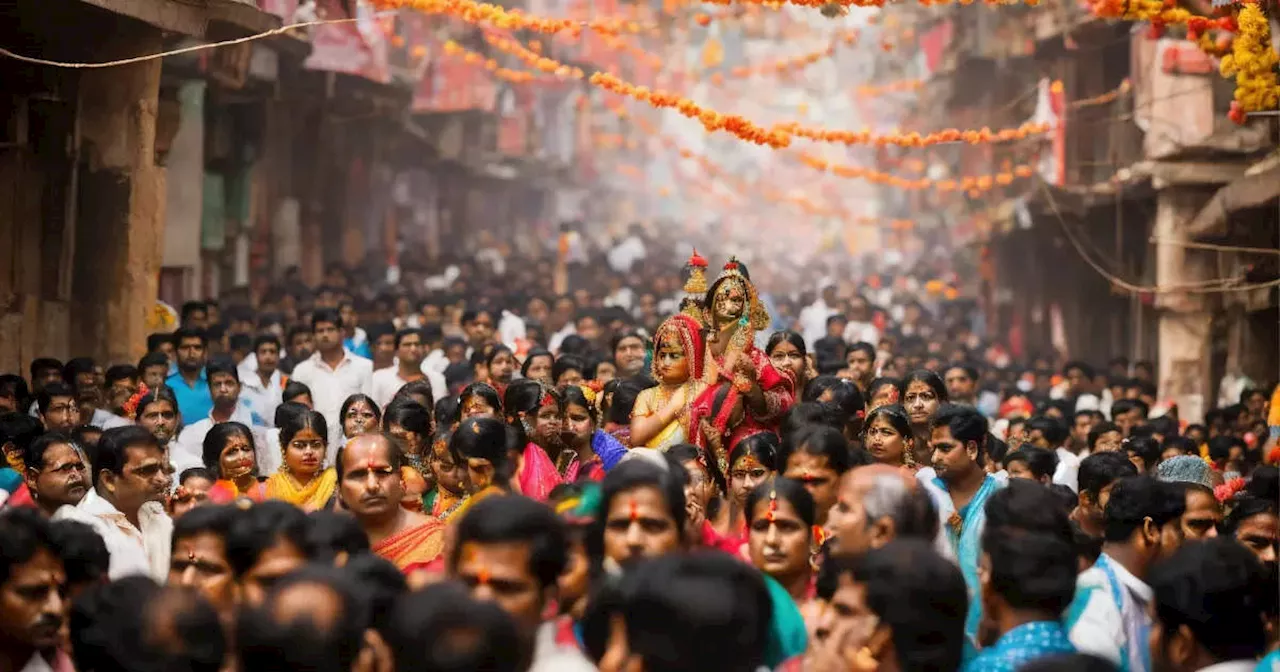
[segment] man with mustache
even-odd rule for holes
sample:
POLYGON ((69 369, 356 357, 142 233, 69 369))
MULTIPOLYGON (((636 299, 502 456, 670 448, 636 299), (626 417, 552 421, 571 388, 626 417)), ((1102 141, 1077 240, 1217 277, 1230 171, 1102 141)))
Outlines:
POLYGON ((49 523, 44 517, 28 509, 12 509, 0 517, 0 573, 0 670, 71 669, 71 662, 66 654, 59 651, 60 631, 64 621, 66 576, 49 523))
POLYGON ((189 423, 178 435, 170 454, 174 471, 179 474, 189 468, 205 466, 203 455, 203 443, 210 430, 219 423, 238 422, 250 428, 256 446, 266 446, 266 422, 253 408, 252 403, 241 395, 242 388, 238 369, 228 361, 216 360, 206 365, 207 381, 214 406, 207 416, 199 419, 184 416, 183 421, 189 423))
POLYGON ((335 463, 339 486, 339 493, 344 507, 352 513, 368 536, 373 552, 392 562, 408 577, 418 571, 432 569, 441 558, 444 544, 444 525, 435 519, 400 507, 405 488, 401 470, 407 464, 397 443, 384 433, 358 435, 339 450, 335 463))
POLYGON ((38 438, 27 448, 25 460, 25 480, 38 511, 48 519, 62 506, 75 506, 86 494, 90 478, 87 465, 80 450, 68 436, 53 431, 38 438))
POLYGON ((173 524, 161 505, 170 484, 166 457, 154 435, 145 428, 134 425, 106 430, 100 440, 92 474, 92 487, 75 506, 61 506, 54 515, 54 520, 71 519, 88 524, 102 537, 110 555, 109 577, 113 580, 135 574, 145 574, 162 582, 168 573, 173 524))

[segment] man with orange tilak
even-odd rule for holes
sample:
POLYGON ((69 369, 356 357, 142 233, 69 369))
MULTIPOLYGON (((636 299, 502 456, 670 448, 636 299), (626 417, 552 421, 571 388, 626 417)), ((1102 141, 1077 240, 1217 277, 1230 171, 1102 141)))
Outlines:
POLYGON ((407 577, 419 571, 432 571, 438 568, 444 545, 444 524, 420 513, 408 511, 399 505, 406 489, 400 472, 405 461, 397 443, 382 433, 361 435, 351 440, 339 451, 336 461, 340 497, 346 509, 352 513, 368 536, 373 552, 395 564, 407 577))
POLYGON ((558 596, 558 581, 567 564, 569 541, 564 523, 549 507, 526 497, 515 495, 497 495, 475 504, 459 521, 449 563, 451 575, 470 589, 472 598, 494 602, 513 618, 525 637, 535 642, 531 672, 587 672, 595 669, 580 652, 572 637, 566 642, 557 642, 557 622, 542 620, 558 596))

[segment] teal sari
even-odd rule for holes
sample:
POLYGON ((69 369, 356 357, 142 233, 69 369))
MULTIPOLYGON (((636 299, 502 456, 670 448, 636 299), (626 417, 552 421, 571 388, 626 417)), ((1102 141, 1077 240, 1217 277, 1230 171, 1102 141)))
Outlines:
MULTIPOLYGON (((949 496, 944 499, 944 506, 940 511, 948 541, 956 555, 957 562, 965 581, 969 599, 968 610, 965 622, 965 638, 963 659, 966 663, 978 654, 977 634, 982 614, 978 573, 978 566, 981 553, 981 540, 986 520, 985 505, 989 497, 1002 487, 1000 481, 987 474, 983 483, 968 504, 956 512, 949 496), (958 525, 953 524, 958 517, 958 525)), ((948 492, 946 484, 941 478, 934 478, 934 485, 944 492, 948 492)))
POLYGON ((772 669, 791 657, 804 653, 807 648, 807 632, 802 614, 791 596, 781 584, 763 572, 761 574, 768 590, 773 609, 766 648, 766 665, 772 669))

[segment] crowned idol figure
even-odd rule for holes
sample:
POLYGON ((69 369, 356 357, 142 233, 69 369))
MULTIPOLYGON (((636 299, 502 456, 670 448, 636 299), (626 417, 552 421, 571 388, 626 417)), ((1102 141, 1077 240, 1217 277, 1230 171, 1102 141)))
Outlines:
MULTIPOLYGON (((702 322, 708 333, 705 345, 705 361, 702 379, 707 386, 723 390, 723 395, 716 393, 714 404, 706 409, 709 428, 727 439, 726 445, 730 450, 741 438, 760 431, 775 431, 780 420, 795 401, 795 380, 791 371, 775 369, 766 355, 754 345, 755 331, 769 327, 770 320, 744 265, 731 256, 720 274, 705 292, 700 307, 702 322)), ((697 289, 695 272, 685 290, 697 289)), ((725 455, 717 455, 723 461, 725 455)))

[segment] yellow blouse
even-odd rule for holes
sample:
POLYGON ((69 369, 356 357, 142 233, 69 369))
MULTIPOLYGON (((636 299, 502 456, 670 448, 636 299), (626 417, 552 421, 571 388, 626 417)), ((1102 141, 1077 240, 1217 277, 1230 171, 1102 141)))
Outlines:
POLYGON ((329 468, 317 475, 305 486, 300 485, 297 479, 289 472, 278 471, 266 481, 266 493, 268 499, 276 499, 288 502, 308 512, 321 509, 330 501, 336 488, 337 477, 335 469, 329 468))
MULTIPOLYGON (((688 430, 689 415, 686 409, 656 435, 645 443, 643 447, 664 450, 673 445, 686 442, 690 434, 688 430)), ((660 397, 661 386, 641 390, 636 400, 631 417, 646 417, 658 413, 671 396, 660 397)), ((692 403, 704 386, 698 380, 684 383, 683 389, 688 403, 692 403)))

